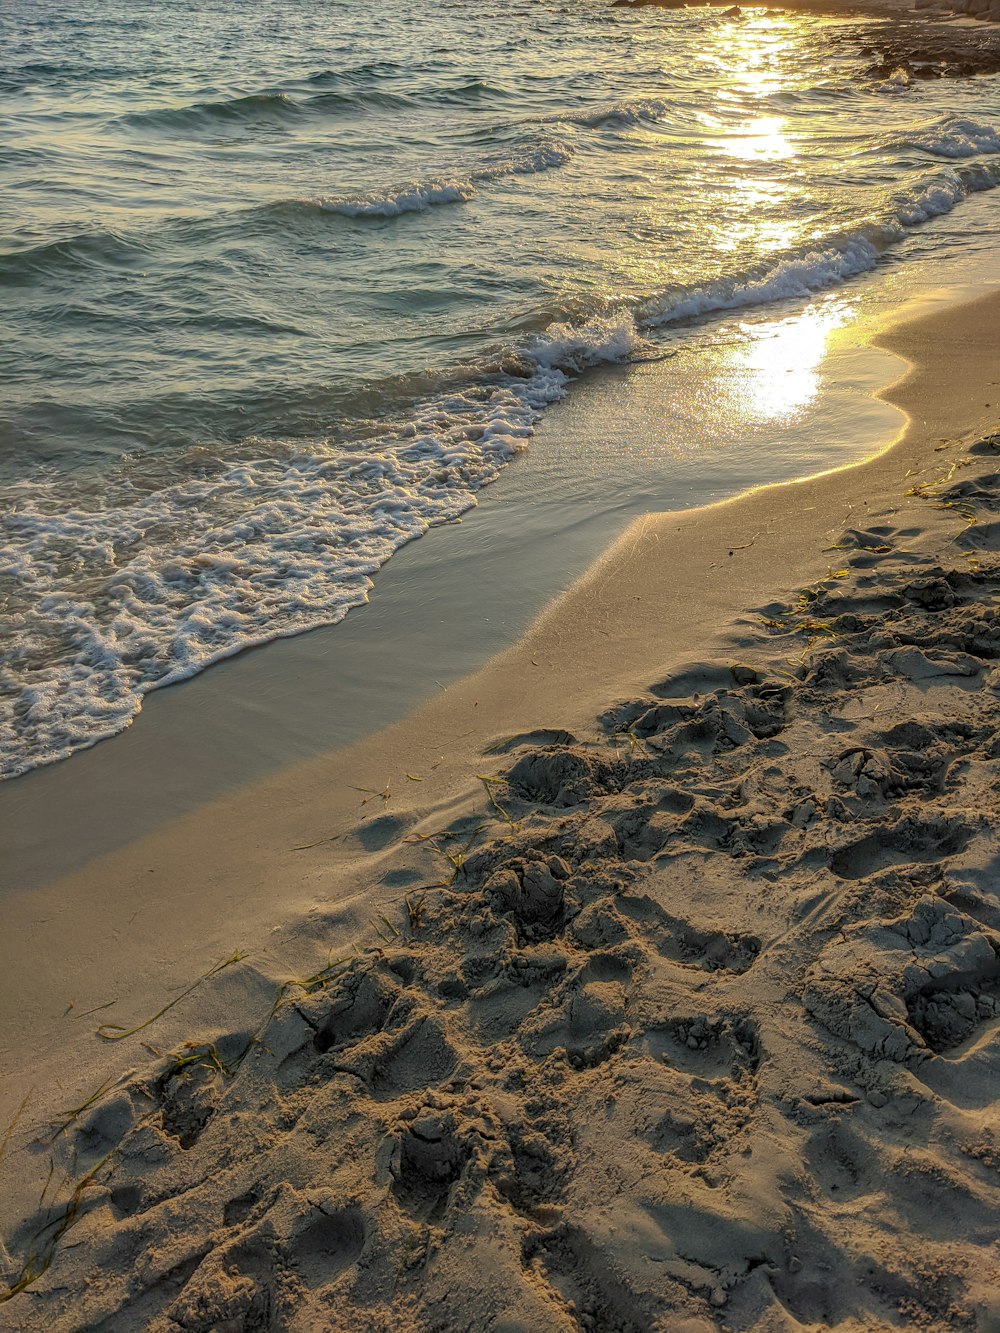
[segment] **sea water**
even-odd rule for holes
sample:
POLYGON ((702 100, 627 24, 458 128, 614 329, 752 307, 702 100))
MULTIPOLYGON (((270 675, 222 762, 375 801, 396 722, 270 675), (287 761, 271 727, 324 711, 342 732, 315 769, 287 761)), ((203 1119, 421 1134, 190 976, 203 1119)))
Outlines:
MULTIPOLYGON (((736 21, 713 9, 627 11, 600 0, 358 4, 356 0, 300 0, 257 8, 226 0, 176 0, 148 7, 13 0, 0 11, 0 381, 0 777, 13 777, 123 729, 152 689, 186 678, 245 647, 336 622, 378 590, 377 572, 403 543, 461 515, 517 454, 527 451, 546 409, 572 392, 580 373, 606 363, 677 358, 733 341, 771 367, 768 413, 794 415, 808 398, 826 333, 844 319, 854 293, 888 290, 906 274, 931 282, 949 261, 974 265, 994 248, 1000 165, 1000 87, 996 79, 879 82, 863 73, 880 22, 749 11, 736 21)), ((689 390, 682 473, 731 471, 741 485, 781 475, 788 460, 708 448, 719 431, 737 443, 761 409, 750 393, 713 421, 689 390)), ((630 455, 620 484, 655 475, 648 502, 664 510, 685 499, 672 485, 670 439, 655 470, 630 455)))

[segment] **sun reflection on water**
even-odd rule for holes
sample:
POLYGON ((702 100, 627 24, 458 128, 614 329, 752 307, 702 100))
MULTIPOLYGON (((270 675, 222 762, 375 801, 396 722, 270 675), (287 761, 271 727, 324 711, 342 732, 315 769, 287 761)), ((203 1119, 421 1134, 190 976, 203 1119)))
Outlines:
POLYGON ((768 161, 784 160, 794 156, 796 150, 784 132, 785 119, 779 116, 758 116, 747 121, 719 145, 727 152, 736 157, 768 161))
POLYGON ((722 369, 719 407, 725 414, 741 417, 749 424, 787 424, 802 414, 819 393, 822 381, 821 367, 834 331, 846 324, 853 310, 853 303, 842 299, 828 299, 790 317, 765 323, 741 326, 741 333, 748 339, 735 348, 722 369))
POLYGON ((689 116, 700 131, 699 147, 703 160, 689 153, 686 137, 690 130, 678 119, 639 125, 631 132, 634 142, 648 146, 660 141, 663 169, 639 172, 627 188, 637 204, 636 244, 625 249, 610 262, 624 280, 648 287, 669 283, 675 240, 694 241, 692 228, 696 224, 707 277, 731 271, 734 259, 791 250, 802 241, 816 211, 806 196, 805 173, 796 167, 806 141, 794 114, 794 98, 806 75, 801 57, 801 26, 795 17, 747 12, 739 22, 719 22, 707 29, 703 63, 693 73, 714 92, 712 98, 689 116), (683 160, 684 180, 678 190, 678 164, 683 160), (699 208, 691 208, 691 199, 700 192, 699 208))
MULTIPOLYGON (((793 254, 813 237, 822 208, 810 179, 808 152, 813 141, 798 109, 801 91, 812 86, 820 75, 803 58, 808 27, 795 16, 749 12, 738 22, 707 23, 700 65, 691 71, 713 94, 686 118, 669 110, 654 123, 642 122, 629 129, 630 141, 652 152, 644 169, 634 173, 626 186, 637 207, 633 244, 623 245, 607 265, 620 285, 609 290, 609 299, 629 289, 666 292, 668 304, 675 283, 682 298, 687 278, 675 258, 696 244, 701 254, 703 284, 722 309, 741 306, 741 286, 754 282, 776 255, 793 254), (691 121, 697 128, 698 154, 690 150, 691 121)), ((833 333, 850 320, 853 302, 832 296, 815 301, 800 313, 736 325, 737 339, 728 335, 701 345, 713 370, 697 387, 698 411, 716 423, 720 438, 735 441, 743 431, 762 432, 789 427, 804 419, 822 388, 822 367, 833 333)))

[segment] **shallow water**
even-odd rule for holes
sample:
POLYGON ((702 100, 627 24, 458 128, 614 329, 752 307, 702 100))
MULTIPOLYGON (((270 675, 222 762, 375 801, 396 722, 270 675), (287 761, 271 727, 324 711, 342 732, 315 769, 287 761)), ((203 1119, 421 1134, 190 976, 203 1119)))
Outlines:
MULTIPOLYGON (((900 89, 859 79, 865 24, 787 15, 728 21, 715 11, 629 13, 600 4, 403 5, 281 4, 261 16, 231 3, 176 3, 142 14, 110 0, 94 12, 17 0, 0 13, 0 88, 4 102, 0 258, 8 351, 1 364, 0 467, 5 515, 0 571, 0 775, 13 776, 122 729, 148 692, 251 644, 336 621, 369 596, 376 571, 402 543, 461 513, 531 438, 543 409, 567 394, 580 370, 606 362, 676 354, 668 435, 654 465, 626 447, 602 458, 599 486, 630 488, 661 508, 688 501, 690 477, 704 476, 710 493, 790 474, 786 432, 816 401, 823 349, 865 296, 992 247, 992 189, 1000 179, 1000 87, 994 78, 900 89), (726 400, 699 398, 706 377, 686 367, 733 344, 747 371, 726 400)), ((836 430, 813 435, 800 467, 840 462, 836 430)), ((593 459, 580 460, 580 489, 592 484, 593 459)))

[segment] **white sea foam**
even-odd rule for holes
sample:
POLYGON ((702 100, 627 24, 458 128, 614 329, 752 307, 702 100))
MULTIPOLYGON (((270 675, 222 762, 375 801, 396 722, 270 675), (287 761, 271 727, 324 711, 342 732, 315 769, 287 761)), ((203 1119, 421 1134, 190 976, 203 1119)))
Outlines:
POLYGON ((479 185, 506 177, 536 174, 564 165, 572 155, 572 149, 557 140, 541 144, 530 150, 505 155, 481 164, 464 175, 444 176, 424 181, 413 181, 386 192, 373 192, 349 199, 323 199, 318 202, 322 209, 349 217, 389 217, 411 212, 420 212, 437 205, 467 202, 477 196, 479 185))
POLYGON ((626 311, 607 317, 596 317, 579 326, 561 322, 551 324, 544 335, 529 346, 529 354, 541 368, 577 372, 601 364, 625 361, 645 344, 637 331, 633 317, 626 311))
POLYGON ((877 237, 860 234, 840 244, 820 247, 797 256, 788 258, 759 273, 733 278, 725 278, 677 293, 669 292, 646 303, 641 312, 641 324, 650 328, 716 311, 744 308, 776 300, 804 297, 838 284, 874 267, 884 246, 880 246, 877 237))
POLYGON ((318 442, 307 448, 253 441, 216 474, 130 495, 125 486, 107 503, 62 507, 53 483, 24 482, 10 489, 6 548, 0 557, 0 581, 17 585, 19 604, 8 617, 5 645, 0 652, 0 777, 11 777, 111 735, 130 724, 147 692, 184 679, 244 648, 342 619, 350 608, 365 602, 375 573, 400 545, 476 504, 475 495, 528 442, 540 410, 564 395, 572 371, 629 355, 639 340, 628 316, 553 328, 532 347, 533 374, 498 384, 479 383, 423 403, 409 421, 394 424, 382 438, 352 451, 318 442))
POLYGON ((598 127, 606 124, 628 126, 661 120, 671 108, 671 103, 665 99, 656 97, 644 97, 631 100, 625 100, 580 112, 570 112, 551 119, 589 127, 598 127))
POLYGON ((375 194, 354 199, 341 200, 325 199, 319 201, 322 209, 349 217, 388 217, 410 212, 423 211, 435 205, 466 202, 476 196, 476 190, 471 180, 439 180, 424 184, 412 182, 395 191, 383 195, 375 194))
POLYGON ((892 140, 888 146, 893 149, 913 147, 934 156, 950 159, 961 159, 983 154, 1000 154, 1000 134, 995 127, 969 118, 948 117, 931 125, 899 136, 892 140))
POLYGON ((1000 182, 1000 163, 986 163, 944 170, 893 195, 881 219, 864 222, 855 232, 834 237, 804 252, 784 258, 770 267, 737 277, 720 279, 697 287, 664 293, 645 303, 638 314, 640 327, 654 328, 678 320, 724 310, 743 308, 776 300, 806 297, 873 269, 887 249, 903 240, 908 229, 951 211, 971 194, 995 188, 1000 182))

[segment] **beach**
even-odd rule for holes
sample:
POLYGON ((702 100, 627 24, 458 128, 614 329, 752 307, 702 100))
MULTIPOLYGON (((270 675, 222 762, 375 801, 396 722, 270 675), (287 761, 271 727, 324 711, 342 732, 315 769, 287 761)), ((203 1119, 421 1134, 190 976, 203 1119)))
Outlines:
POLYGON ((3 1150, 0 1279, 18 1291, 0 1307, 0 1328, 603 1329, 998 1328, 996 1076, 1000 955, 996 890, 996 441, 1000 299, 989 294, 886 329, 875 341, 910 366, 886 397, 907 415, 898 439, 871 461, 700 508, 641 516, 506 651, 381 731, 266 777, 97 857, 63 878, 5 896, 3 1150))
MULTIPOLYGON (((0 606, 0 782, 28 778, 165 713, 153 695, 226 664, 260 698, 251 649, 342 628, 339 644, 384 611, 387 588, 415 540, 468 557, 454 527, 493 492, 547 458, 546 422, 596 375, 660 367, 661 399, 681 404, 638 469, 624 432, 616 437, 594 508, 621 496, 621 516, 686 506, 844 462, 836 433, 816 434, 810 405, 830 399, 814 373, 839 325, 941 283, 977 282, 994 270, 993 193, 1000 180, 1000 107, 991 24, 749 10, 738 21, 711 7, 633 10, 580 0, 569 10, 508 0, 496 11, 458 0, 446 17, 393 0, 378 11, 283 0, 276 15, 162 6, 150 31, 121 0, 92 15, 17 2, 0 17, 0 83, 11 99, 10 143, 0 153, 9 188, 0 204, 0 272, 12 337, 5 410, 0 415, 0 606), (735 367, 768 360, 781 392, 706 402, 694 371, 729 346, 735 367), (796 426, 815 456, 788 470, 796 426)), ((252 750, 253 717, 234 720, 199 769, 241 750, 250 781, 278 763, 348 740, 321 691, 295 744, 252 750)), ((566 579, 548 575, 566 541, 534 537, 544 589, 508 599, 520 629, 615 535, 608 530, 566 579)), ((420 595, 402 597, 382 639, 424 663, 420 595)), ((138 760, 150 807, 178 813, 225 788, 194 777, 159 803, 138 760)), ((594 462, 586 452, 563 475, 566 517, 594 462)), ((419 701, 403 673, 399 702, 374 722, 401 716, 419 701)), ((460 645, 445 681, 481 666, 460 645)), ((510 550, 526 504, 496 526, 510 550)), ((187 691, 191 736, 207 684, 187 691)), ((69 801, 89 855, 95 826, 69 801)), ((280 683, 258 711, 265 724, 280 683)), ((180 758, 173 726, 164 742, 180 758)))

